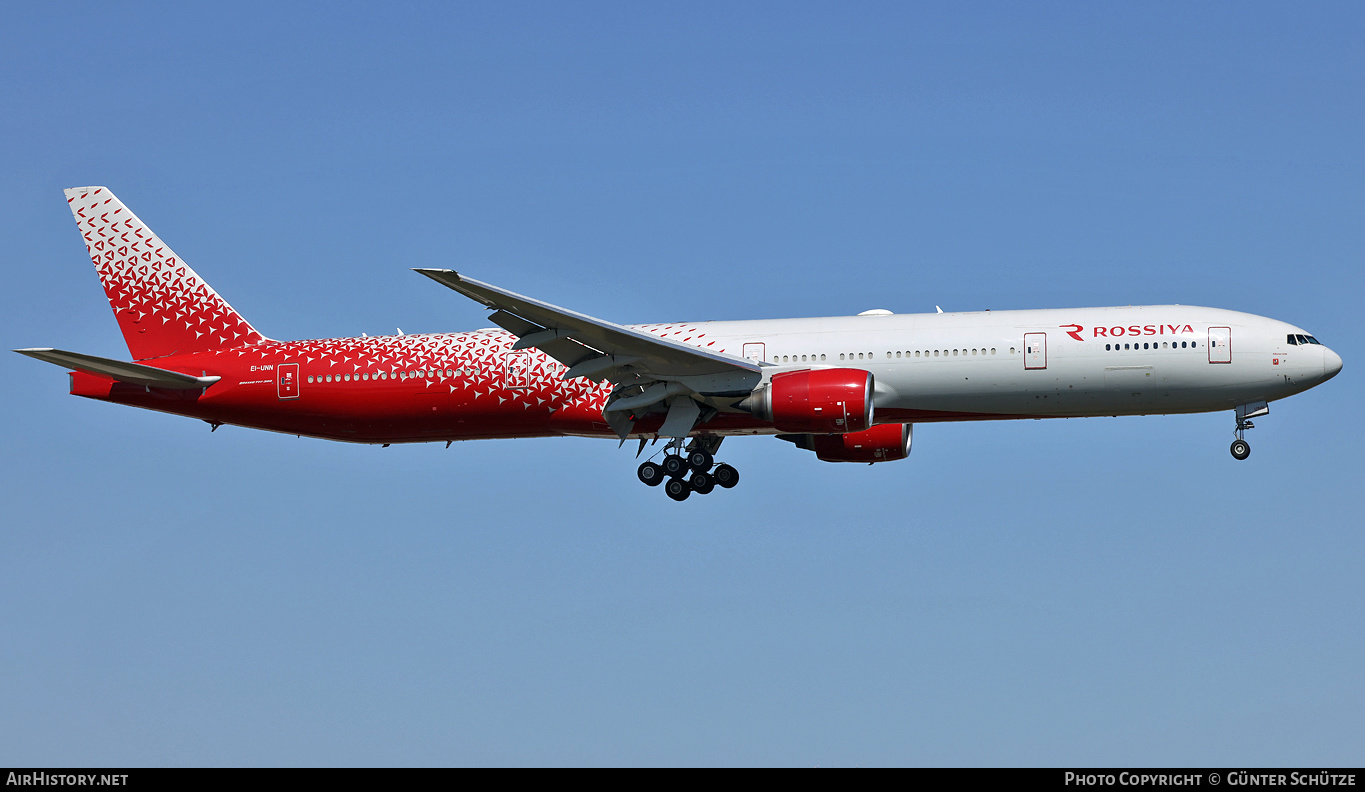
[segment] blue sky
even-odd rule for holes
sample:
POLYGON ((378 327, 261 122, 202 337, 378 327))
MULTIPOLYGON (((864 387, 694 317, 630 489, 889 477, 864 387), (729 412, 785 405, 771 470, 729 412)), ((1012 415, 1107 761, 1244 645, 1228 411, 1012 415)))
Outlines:
POLYGON ((610 442, 565 438, 371 449, 223 427, 69 398, 61 370, 14 354, 0 356, 5 519, 0 548, 0 765, 576 764, 1359 765, 1365 737, 1365 595, 1358 382, 1365 233, 1365 13, 1358 4, 1028 4, 402 5, 242 4, 11 6, 0 37, 0 231, 7 241, 0 309, 5 344, 127 356, 60 189, 107 184, 267 336, 284 339, 487 327, 481 309, 407 269, 437 265, 618 322, 955 310, 1175 303, 1235 308, 1300 324, 1344 356, 1343 374, 1258 419, 1247 463, 1230 458, 1232 414, 918 426, 911 459, 877 466, 829 465, 774 439, 729 440, 722 452, 744 475, 740 488, 677 504, 635 482, 633 457, 610 442))

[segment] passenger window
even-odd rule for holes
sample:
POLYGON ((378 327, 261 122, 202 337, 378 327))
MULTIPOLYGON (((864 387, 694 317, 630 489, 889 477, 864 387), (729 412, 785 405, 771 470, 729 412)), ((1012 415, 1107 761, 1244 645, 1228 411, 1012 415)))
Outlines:
POLYGON ((1110 351, 1111 349, 1111 345, 1107 343, 1105 347, 1106 351, 1110 351))
POLYGON ((1016 353, 1016 349, 1012 347, 1011 347, 1009 351, 1010 354, 1012 355, 1016 353))
POLYGON ((826 356, 823 354, 820 355, 820 360, 823 361, 824 361, 826 356))
POLYGON ((991 355, 995 355, 996 353, 996 349, 992 347, 990 351, 991 355))

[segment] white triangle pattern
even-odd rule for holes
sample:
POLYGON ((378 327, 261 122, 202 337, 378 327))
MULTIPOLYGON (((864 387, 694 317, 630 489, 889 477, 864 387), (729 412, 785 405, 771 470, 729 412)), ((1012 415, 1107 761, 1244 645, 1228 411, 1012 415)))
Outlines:
POLYGON ((134 359, 139 360, 261 343, 265 339, 105 187, 66 189, 67 199, 134 359))

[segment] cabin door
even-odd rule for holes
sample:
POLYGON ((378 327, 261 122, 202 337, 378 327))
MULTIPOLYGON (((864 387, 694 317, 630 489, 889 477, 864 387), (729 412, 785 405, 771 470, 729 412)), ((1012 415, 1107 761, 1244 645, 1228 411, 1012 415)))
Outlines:
POLYGON ((1045 333, 1028 333, 1024 335, 1025 357, 1024 369, 1029 370, 1041 370, 1047 368, 1047 350, 1045 333))
POLYGON ((300 394, 299 387, 299 363, 286 363, 277 365, 277 397, 282 400, 299 398, 300 394))
POLYGON ((523 351, 510 352, 506 358, 505 387, 509 389, 523 389, 529 386, 529 354, 523 351))
POLYGON ((1208 358, 1210 363, 1231 363, 1232 359, 1230 335, 1231 331, 1229 327, 1210 327, 1208 341, 1208 358))

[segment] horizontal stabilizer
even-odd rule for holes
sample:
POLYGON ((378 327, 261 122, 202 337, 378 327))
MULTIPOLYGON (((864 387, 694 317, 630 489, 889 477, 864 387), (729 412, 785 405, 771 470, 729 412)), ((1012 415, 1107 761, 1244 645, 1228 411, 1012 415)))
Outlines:
POLYGON ((183 390, 207 388, 221 379, 217 376, 194 376, 140 364, 120 361, 48 348, 34 348, 13 350, 21 354, 64 367, 107 377, 122 382, 143 386, 183 390))

